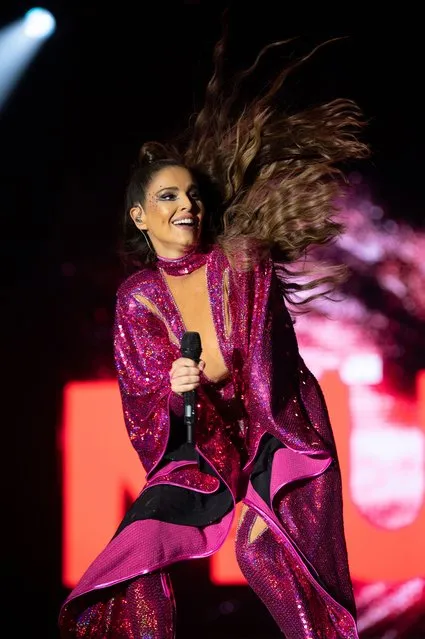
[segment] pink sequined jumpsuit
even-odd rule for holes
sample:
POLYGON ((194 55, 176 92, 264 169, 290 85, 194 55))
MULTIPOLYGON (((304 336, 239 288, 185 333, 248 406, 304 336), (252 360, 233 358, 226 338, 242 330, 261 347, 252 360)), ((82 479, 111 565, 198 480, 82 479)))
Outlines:
POLYGON ((229 532, 238 500, 246 506, 236 534, 236 558, 248 582, 267 607, 286 639, 358 639, 355 618, 356 612, 348 566, 342 515, 341 479, 334 439, 321 389, 299 355, 292 322, 285 306, 277 266, 269 259, 247 272, 231 268, 223 252, 216 247, 204 252, 194 252, 178 260, 159 260, 155 266, 144 268, 126 280, 118 290, 114 341, 118 378, 128 434, 146 472, 147 483, 108 544, 88 568, 62 606, 59 622, 62 638, 169 639, 175 636, 175 606, 167 567, 176 562, 209 556, 221 547, 229 532), (197 318, 193 313, 194 286, 199 290, 200 309, 198 318, 207 365, 197 392, 197 418, 194 449, 186 443, 182 420, 183 400, 171 390, 169 372, 173 361, 180 357, 180 343, 185 330, 198 330, 197 318), (259 515, 265 523, 259 535, 251 535, 259 515), (217 374, 208 378, 208 369, 217 374))

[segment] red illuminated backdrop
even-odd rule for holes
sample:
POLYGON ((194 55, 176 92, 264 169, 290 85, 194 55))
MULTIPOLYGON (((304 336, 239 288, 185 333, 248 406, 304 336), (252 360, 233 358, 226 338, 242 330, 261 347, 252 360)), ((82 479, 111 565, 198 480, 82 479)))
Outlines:
MULTIPOLYGON (((110 539, 123 515, 126 492, 135 498, 143 486, 143 470, 125 432, 118 388, 115 380, 72 383, 65 388, 63 436, 64 458, 64 502, 63 579, 66 586, 72 587, 90 562, 110 539)), ((368 514, 369 503, 354 498, 353 485, 362 483, 362 468, 361 451, 353 451, 354 435, 350 413, 350 387, 342 381, 338 372, 328 372, 320 380, 328 404, 338 448, 343 476, 345 525, 349 557, 353 580, 370 583, 382 581, 398 583, 425 575, 425 553, 417 551, 422 547, 425 527, 424 480, 423 475, 410 478, 410 507, 402 526, 384 526, 368 514)), ((210 561, 211 580, 216 584, 232 584, 245 583, 235 560, 233 548, 234 529, 223 547, 210 561)), ((423 465, 425 434, 425 372, 419 375, 417 387, 416 454, 418 466, 423 465)), ((403 447, 398 445, 397 438, 391 437, 392 454, 403 455, 403 447)), ((381 447, 388 447, 383 427, 381 447)), ((366 450, 364 462, 374 463, 366 450)), ((366 475, 370 474, 370 469, 365 469, 366 475)))

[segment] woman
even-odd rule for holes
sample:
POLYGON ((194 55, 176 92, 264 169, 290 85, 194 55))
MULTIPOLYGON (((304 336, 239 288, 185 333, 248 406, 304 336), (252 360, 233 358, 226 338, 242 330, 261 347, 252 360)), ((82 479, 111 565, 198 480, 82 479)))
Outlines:
MULTIPOLYGON (((231 527, 237 501, 244 504, 237 531, 236 556, 248 583, 261 598, 287 639, 358 638, 342 520, 341 479, 334 439, 320 387, 300 357, 292 322, 285 303, 292 293, 331 283, 337 275, 332 273, 302 284, 295 282, 288 268, 312 246, 326 243, 343 230, 332 217, 341 162, 365 156, 368 151, 355 134, 361 123, 356 105, 342 99, 292 115, 282 113, 273 101, 289 69, 282 70, 269 91, 237 111, 237 93, 226 94, 221 75, 223 42, 216 48, 215 71, 207 89, 206 101, 181 149, 169 148, 156 143, 145 144, 128 186, 125 224, 127 252, 137 269, 118 290, 114 339, 117 370, 127 431, 147 473, 147 484, 127 513, 111 541, 93 562, 62 606, 60 624, 62 637, 144 637, 168 639, 174 636, 174 602, 167 567, 178 561, 210 556, 222 545, 231 527), (195 445, 186 442, 183 392, 197 389, 195 445), (203 354, 199 362, 181 356, 181 340, 187 330, 200 333, 203 354)), ((256 64, 232 83, 233 88, 254 71, 256 64)))

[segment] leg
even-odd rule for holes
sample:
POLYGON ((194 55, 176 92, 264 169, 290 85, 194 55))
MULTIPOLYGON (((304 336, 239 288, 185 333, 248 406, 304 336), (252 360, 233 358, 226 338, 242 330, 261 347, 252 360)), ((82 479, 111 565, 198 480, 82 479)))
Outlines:
POLYGON ((238 525, 236 540, 236 555, 238 563, 249 585, 264 603, 287 639, 325 639, 350 638, 356 635, 341 633, 340 620, 331 617, 319 594, 300 569, 297 561, 287 548, 283 542, 254 510, 245 506, 238 525))
POLYGON ((66 639, 175 639, 175 603, 170 579, 167 573, 157 572, 150 574, 144 575, 124 584, 120 584, 104 591, 103 597, 99 599, 99 591, 96 595, 96 603, 90 605, 90 601, 83 598, 83 612, 78 612, 82 607, 82 602, 78 599, 73 602, 60 621, 61 631, 61 638, 66 639), (77 612, 74 607, 78 607, 77 612))

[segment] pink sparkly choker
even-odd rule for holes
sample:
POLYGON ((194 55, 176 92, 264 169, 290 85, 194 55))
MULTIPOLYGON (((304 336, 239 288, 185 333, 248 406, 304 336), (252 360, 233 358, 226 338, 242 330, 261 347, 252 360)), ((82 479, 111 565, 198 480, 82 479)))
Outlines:
POLYGON ((167 258, 157 255, 157 266, 169 275, 174 276, 189 274, 207 262, 208 252, 203 252, 197 247, 196 247, 180 258, 167 258))

